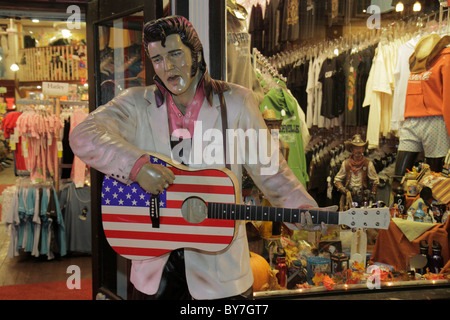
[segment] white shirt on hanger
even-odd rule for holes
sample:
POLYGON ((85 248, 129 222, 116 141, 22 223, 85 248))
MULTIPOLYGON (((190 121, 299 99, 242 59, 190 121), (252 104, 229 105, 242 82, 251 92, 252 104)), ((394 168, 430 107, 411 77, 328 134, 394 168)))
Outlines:
POLYGON ((397 56, 398 55, 396 67, 394 74, 395 80, 395 90, 393 100, 393 106, 391 120, 391 130, 399 130, 404 120, 405 103, 407 88, 408 80, 410 72, 409 59, 413 52, 417 43, 421 36, 416 36, 405 43, 399 47, 397 56))
POLYGON ((366 94, 363 106, 369 106, 370 104, 369 117, 367 131, 367 139, 369 143, 369 148, 377 148, 379 144, 379 139, 382 123, 383 114, 389 111, 389 117, 391 113, 390 110, 392 106, 392 91, 386 66, 386 61, 385 57, 386 53, 384 46, 380 43, 378 46, 369 75, 366 87, 366 94))

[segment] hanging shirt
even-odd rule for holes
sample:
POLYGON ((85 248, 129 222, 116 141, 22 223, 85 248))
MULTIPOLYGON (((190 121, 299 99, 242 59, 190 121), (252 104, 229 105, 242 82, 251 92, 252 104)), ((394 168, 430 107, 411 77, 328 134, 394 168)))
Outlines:
POLYGON ((280 10, 282 15, 281 18, 280 29, 281 27, 280 34, 280 38, 281 42, 294 42, 298 40, 300 36, 299 10, 299 0, 284 0, 280 2, 280 10))
POLYGON ((358 67, 360 63, 360 59, 358 54, 351 54, 346 60, 345 66, 346 76, 346 95, 345 122, 345 126, 357 126, 357 106, 356 102, 357 82, 357 75, 358 67))
POLYGON ((287 87, 291 90, 292 94, 296 99, 306 116, 307 113, 307 94, 306 90, 308 81, 308 74, 310 62, 306 61, 297 66, 294 66, 292 70, 288 73, 287 87))
POLYGON ((320 115, 329 118, 334 118, 334 103, 336 100, 336 90, 335 92, 336 84, 335 80, 337 73, 337 66, 336 59, 332 58, 327 58, 323 63, 319 74, 318 79, 322 84, 322 104, 320 110, 320 115))
POLYGON ((91 204, 90 187, 76 188, 74 184, 70 183, 63 187, 60 193, 59 202, 64 219, 66 235, 66 242, 67 250, 75 252, 91 253, 92 248, 91 233, 91 220, 92 216, 91 211, 91 204))
POLYGON ((439 56, 435 59, 429 69, 419 74, 410 74, 408 84, 405 106, 405 118, 412 117, 443 116, 446 124, 448 134, 450 135, 450 48, 446 48, 441 51, 439 56))
POLYGON ((388 45, 383 45, 380 43, 377 49, 377 54, 375 55, 372 67, 370 71, 369 77, 366 88, 366 95, 363 106, 370 106, 369 114, 369 118, 367 130, 367 139, 369 143, 369 148, 378 148, 380 134, 387 134, 390 130, 390 117, 392 113, 392 93, 393 93, 390 80, 387 58, 389 54, 388 45))
POLYGON ((228 12, 227 17, 227 81, 233 83, 243 86, 253 91, 255 99, 259 102, 263 99, 264 93, 252 63, 252 55, 251 38, 250 34, 246 31, 245 22, 236 18, 235 16, 228 12))
POLYGON ((298 105, 295 99, 284 89, 272 89, 267 93, 260 106, 260 110, 262 114, 266 107, 275 111, 275 115, 278 119, 283 118, 283 121, 279 133, 280 140, 282 140, 289 145, 289 155, 287 161, 289 166, 301 183, 305 186, 309 180, 307 172, 305 153, 304 150, 302 134, 298 111, 298 105), (281 111, 285 110, 286 116, 282 118, 281 111))
POLYGON ((414 51, 415 46, 420 38, 421 37, 415 37, 402 45, 398 50, 398 55, 396 68, 394 73, 395 81, 395 88, 393 100, 393 107, 391 121, 391 128, 394 130, 398 130, 404 120, 405 104, 408 81, 410 71, 409 58, 414 51))

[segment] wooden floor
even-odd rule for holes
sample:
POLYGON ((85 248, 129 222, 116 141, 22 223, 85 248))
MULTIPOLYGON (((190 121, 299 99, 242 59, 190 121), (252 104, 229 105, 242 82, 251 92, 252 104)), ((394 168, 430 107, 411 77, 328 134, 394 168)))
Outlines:
MULTIPOLYGON (((6 227, 4 223, 0 223, 0 286, 61 281, 66 281, 71 274, 67 272, 67 268, 72 265, 77 265, 80 269, 80 273, 81 279, 91 279, 92 275, 91 256, 83 254, 73 254, 49 261, 44 257, 37 258, 32 256, 28 253, 22 253, 18 256, 13 258, 7 258, 7 254, 9 245, 9 235, 6 231, 6 227)), ((8 185, 15 184, 16 179, 13 168, 11 167, 0 170, 0 185, 8 185)))

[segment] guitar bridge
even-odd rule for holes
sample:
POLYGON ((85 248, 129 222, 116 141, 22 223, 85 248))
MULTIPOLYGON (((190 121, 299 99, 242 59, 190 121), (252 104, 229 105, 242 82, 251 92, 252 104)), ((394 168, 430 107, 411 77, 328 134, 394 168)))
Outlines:
POLYGON ((150 206, 149 208, 150 212, 150 216, 152 223, 152 227, 154 228, 158 228, 160 227, 160 223, 159 204, 159 195, 151 195, 150 202, 150 206))

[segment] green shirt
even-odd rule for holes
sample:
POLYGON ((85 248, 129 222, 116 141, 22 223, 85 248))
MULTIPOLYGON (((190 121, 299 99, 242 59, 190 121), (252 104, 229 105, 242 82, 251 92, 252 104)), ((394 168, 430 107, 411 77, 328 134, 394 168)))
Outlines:
POLYGON ((304 149, 297 102, 288 91, 283 88, 272 88, 265 96, 260 105, 260 110, 262 114, 266 108, 274 110, 277 118, 283 118, 282 125, 279 132, 280 134, 280 139, 289 145, 289 153, 287 161, 289 166, 302 184, 306 187, 306 183, 310 180, 307 173, 306 159, 304 149), (281 110, 285 110, 285 116, 282 116, 281 110))

